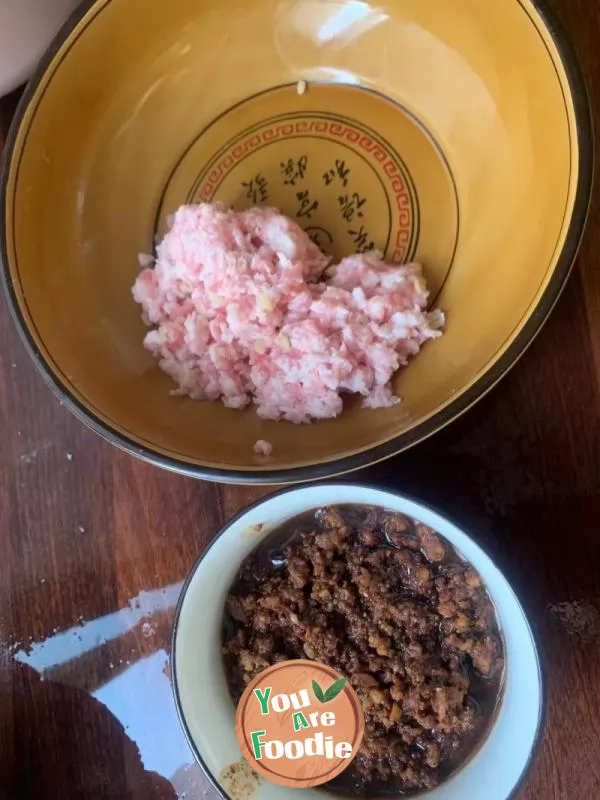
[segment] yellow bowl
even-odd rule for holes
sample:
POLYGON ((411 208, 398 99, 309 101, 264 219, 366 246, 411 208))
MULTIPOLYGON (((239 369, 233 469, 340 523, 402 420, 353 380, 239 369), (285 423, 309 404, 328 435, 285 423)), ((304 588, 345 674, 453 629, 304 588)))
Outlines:
POLYGON ((85 3, 60 34, 24 95, 9 141, 2 176, 2 249, 4 282, 17 325, 42 372, 75 413, 108 440, 156 464, 191 475, 240 482, 288 482, 342 473, 390 456, 434 433, 468 408, 498 380, 524 351, 552 308, 568 274, 583 232, 591 192, 593 145, 588 99, 577 61, 561 30, 545 9, 530 0, 387 0, 374 4, 352 0, 220 0, 99 0, 85 3), (394 381, 404 403, 390 410, 362 410, 352 400, 339 419, 308 426, 261 422, 251 408, 241 412, 170 395, 172 384, 141 345, 145 330, 129 291, 138 270, 137 253, 150 251, 169 214, 182 202, 217 199, 242 207, 256 203, 276 205, 295 218, 335 256, 375 245, 392 260, 422 260, 435 303, 447 313, 446 335, 429 345, 394 381), (254 456, 253 443, 264 438, 275 444, 271 458, 254 456))

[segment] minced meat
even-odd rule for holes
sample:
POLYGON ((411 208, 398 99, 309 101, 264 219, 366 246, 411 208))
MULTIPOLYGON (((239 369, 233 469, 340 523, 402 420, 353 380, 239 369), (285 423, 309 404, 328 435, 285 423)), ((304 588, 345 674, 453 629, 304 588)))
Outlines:
MULTIPOLYGON (((364 408, 384 408, 399 403, 390 380, 430 340, 440 337, 445 317, 440 310, 428 311, 429 296, 421 264, 390 264, 373 252, 349 255, 334 266, 298 224, 272 208, 256 207, 237 212, 219 203, 180 206, 170 221, 168 232, 157 247, 156 260, 142 255, 140 272, 133 287, 133 297, 142 308, 144 322, 150 327, 143 344, 158 360, 160 368, 177 383, 173 393, 199 400, 221 400, 226 407, 240 409, 254 401, 259 418, 300 423, 339 416, 345 394, 359 394, 364 408)), ((258 455, 268 455, 261 446, 258 455)))
POLYGON ((307 658, 321 661, 347 676, 359 696, 365 714, 365 735, 361 748, 349 767, 329 788, 363 795, 388 791, 407 793, 433 788, 465 760, 487 729, 500 693, 503 664, 503 650, 494 609, 479 575, 435 531, 396 512, 357 506, 320 508, 292 520, 270 536, 246 559, 228 597, 223 650, 231 695, 237 703, 247 683, 270 665, 290 659, 307 658))

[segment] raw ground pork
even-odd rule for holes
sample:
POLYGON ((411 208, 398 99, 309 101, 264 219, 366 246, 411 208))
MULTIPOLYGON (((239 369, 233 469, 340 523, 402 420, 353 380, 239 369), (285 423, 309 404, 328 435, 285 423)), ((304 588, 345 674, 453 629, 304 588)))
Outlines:
POLYGON ((349 256, 334 267, 297 224, 273 209, 255 208, 242 212, 231 211, 219 203, 181 207, 173 216, 170 229, 158 247, 154 267, 140 256, 142 269, 133 287, 134 300, 142 306, 144 322, 153 328, 145 337, 144 346, 159 359, 160 366, 178 384, 175 393, 203 400, 221 400, 226 406, 241 409, 253 401, 260 418, 304 423, 341 414, 343 393, 359 393, 366 408, 388 407, 400 401, 391 390, 390 378, 428 340, 439 336, 443 320, 441 312, 426 313, 428 296, 420 265, 393 266, 373 254, 349 256))

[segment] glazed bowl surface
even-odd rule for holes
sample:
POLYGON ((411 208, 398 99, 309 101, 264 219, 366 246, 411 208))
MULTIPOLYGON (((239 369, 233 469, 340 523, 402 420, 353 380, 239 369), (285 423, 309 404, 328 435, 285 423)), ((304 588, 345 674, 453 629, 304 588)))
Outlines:
POLYGON ((98 0, 84 3, 54 43, 23 99, 8 145, 2 178, 1 243, 4 282, 17 326, 45 377, 80 418, 110 441, 151 462, 189 475, 234 482, 286 483, 343 473, 393 455, 436 432, 470 407, 500 379, 525 350, 551 310, 565 282, 582 235, 590 196, 593 150, 588 100, 576 57, 557 24, 537 2, 523 0, 384 0, 376 5, 356 0, 263 0, 259 2, 192 0, 98 0), (421 260, 434 304, 448 315, 444 337, 428 345, 393 382, 403 402, 391 409, 365 410, 352 398, 339 418, 310 426, 260 421, 251 407, 242 412, 170 394, 173 384, 141 344, 146 330, 131 296, 140 253, 151 253, 171 214, 181 203, 216 200, 242 208, 255 204, 275 205, 299 222, 333 257, 375 246, 393 261, 421 260), (252 445, 261 438, 274 444, 271 457, 255 455, 252 445))

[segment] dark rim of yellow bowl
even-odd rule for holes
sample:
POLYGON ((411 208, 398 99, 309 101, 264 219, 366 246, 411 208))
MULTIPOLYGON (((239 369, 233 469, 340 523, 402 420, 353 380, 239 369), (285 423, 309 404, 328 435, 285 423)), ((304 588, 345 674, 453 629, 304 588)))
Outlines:
POLYGON ((395 455, 423 440, 447 425, 471 407, 497 383, 517 361, 531 343, 548 317, 559 297, 571 270, 581 242, 590 206, 594 168, 594 136, 590 102, 586 84, 576 53, 560 22, 542 0, 533 0, 533 4, 556 45, 568 80, 574 108, 579 155, 579 169, 575 200, 568 232, 554 272, 542 297, 515 340, 485 374, 456 399, 429 419, 410 430, 399 434, 386 442, 366 449, 358 453, 311 465, 288 468, 223 469, 193 464, 186 460, 168 457, 148 447, 142 447, 135 440, 120 433, 97 416, 82 402, 74 396, 39 350, 21 311, 8 266, 6 217, 8 175, 20 126, 47 69, 67 38, 97 0, 84 0, 66 22, 41 60, 19 103, 7 139, 0 172, 0 269, 3 286, 13 320, 27 349, 46 381, 69 410, 89 427, 109 442, 150 463, 187 476, 230 483, 261 484, 280 484, 321 479, 353 471, 395 455))

